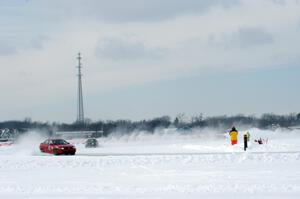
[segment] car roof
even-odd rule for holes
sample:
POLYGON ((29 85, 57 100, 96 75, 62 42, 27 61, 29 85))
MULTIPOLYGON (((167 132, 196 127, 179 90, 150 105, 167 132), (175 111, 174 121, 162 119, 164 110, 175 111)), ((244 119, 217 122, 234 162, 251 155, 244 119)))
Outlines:
POLYGON ((65 139, 57 138, 50 138, 47 140, 63 140, 65 139))
POLYGON ((66 140, 59 138, 49 138, 44 141, 51 141, 62 140, 66 141, 66 140))

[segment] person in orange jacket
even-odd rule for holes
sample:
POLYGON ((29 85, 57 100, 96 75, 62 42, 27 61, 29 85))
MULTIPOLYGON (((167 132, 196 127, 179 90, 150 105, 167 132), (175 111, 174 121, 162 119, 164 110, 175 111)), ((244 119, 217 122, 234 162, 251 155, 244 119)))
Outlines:
POLYGON ((229 133, 231 140, 231 145, 233 145, 237 144, 238 132, 234 126, 233 126, 230 132, 229 133))

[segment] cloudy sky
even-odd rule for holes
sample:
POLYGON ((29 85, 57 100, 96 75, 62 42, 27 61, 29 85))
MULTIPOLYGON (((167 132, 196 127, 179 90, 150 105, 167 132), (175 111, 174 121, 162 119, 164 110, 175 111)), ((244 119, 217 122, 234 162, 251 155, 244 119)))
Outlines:
POLYGON ((76 118, 76 105, 77 83, 76 75, 77 53, 81 51, 83 58, 83 85, 85 116, 93 120, 105 119, 131 119, 136 120, 166 115, 173 117, 180 113, 190 116, 202 113, 207 116, 241 113, 259 115, 266 112, 281 113, 300 112, 300 0, 294 0, 132 0, 0 0, 0 89, 1 93, 0 104, 0 121, 29 118, 40 121, 54 121, 73 122, 76 118))

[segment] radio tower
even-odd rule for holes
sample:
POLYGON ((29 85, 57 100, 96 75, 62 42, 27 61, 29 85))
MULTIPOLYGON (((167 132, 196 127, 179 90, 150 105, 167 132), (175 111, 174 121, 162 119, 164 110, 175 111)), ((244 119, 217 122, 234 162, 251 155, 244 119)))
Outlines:
POLYGON ((78 67, 77 65, 78 71, 78 92, 77 109, 77 123, 83 124, 84 122, 84 114, 83 103, 82 86, 82 78, 81 67, 82 69, 81 61, 81 55, 82 54, 78 53, 78 58, 77 56, 78 62, 78 67))

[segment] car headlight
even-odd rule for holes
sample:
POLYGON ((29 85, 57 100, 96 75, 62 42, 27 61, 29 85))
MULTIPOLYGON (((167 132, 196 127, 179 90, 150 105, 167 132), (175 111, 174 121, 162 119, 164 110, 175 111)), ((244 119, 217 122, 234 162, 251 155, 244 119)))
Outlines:
POLYGON ((61 147, 62 150, 64 150, 64 147, 61 147))

